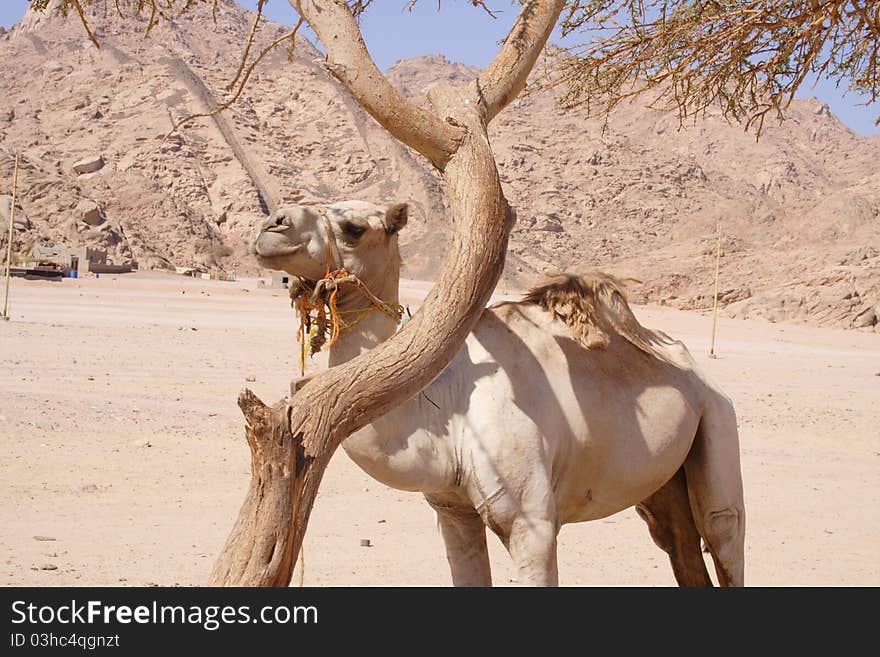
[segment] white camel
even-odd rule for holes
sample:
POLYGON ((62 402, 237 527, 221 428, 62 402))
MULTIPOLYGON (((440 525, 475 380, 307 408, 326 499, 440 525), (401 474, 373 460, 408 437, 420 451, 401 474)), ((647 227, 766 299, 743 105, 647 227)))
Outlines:
MULTIPOLYGON (((641 326, 630 311, 619 283, 613 277, 596 272, 583 275, 564 274, 535 288, 520 302, 489 306, 449 366, 424 391, 343 441, 345 452, 370 476, 395 489, 421 492, 437 513, 454 585, 492 585, 485 529, 487 525, 504 543, 517 569, 519 584, 557 585, 557 535, 562 524, 603 518, 635 505, 657 544, 669 554, 677 582, 683 585, 712 585, 700 549, 700 536, 713 558, 720 585, 743 585, 745 521, 736 419, 731 401, 699 371, 683 344, 641 326)), ((260 264, 314 282, 324 277, 329 252, 335 268, 344 266, 387 304, 398 304, 399 270, 398 232, 407 222, 407 205, 398 203, 386 209, 359 200, 323 206, 289 206, 276 211, 260 228, 250 248, 260 264)), ((340 335, 329 351, 329 367, 352 359, 395 334, 399 325, 383 312, 369 312, 340 335)), ((342 286, 337 303, 340 311, 362 309, 367 301, 358 285, 342 286)))

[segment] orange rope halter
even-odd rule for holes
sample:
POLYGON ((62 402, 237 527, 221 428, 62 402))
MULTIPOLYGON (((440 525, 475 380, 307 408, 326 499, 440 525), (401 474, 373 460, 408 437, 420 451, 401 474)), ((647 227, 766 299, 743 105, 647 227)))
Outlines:
POLYGON ((322 350, 329 349, 337 340, 342 330, 350 329, 363 319, 370 311, 379 310, 398 323, 402 320, 404 308, 398 304, 389 304, 375 296, 359 278, 346 270, 337 249, 336 258, 340 267, 333 270, 335 238, 324 208, 318 206, 317 211, 323 220, 326 233, 327 251, 325 263, 325 276, 311 287, 301 278, 295 294, 291 294, 292 304, 300 316, 300 324, 297 334, 297 341, 301 344, 300 355, 301 373, 304 375, 306 351, 306 337, 309 336, 310 355, 313 356, 322 350), (341 311, 337 308, 338 293, 342 284, 352 284, 358 287, 370 303, 368 307, 341 311), (346 322, 341 315, 358 313, 353 321, 346 322), (327 337, 328 328, 330 334, 328 342, 327 337))

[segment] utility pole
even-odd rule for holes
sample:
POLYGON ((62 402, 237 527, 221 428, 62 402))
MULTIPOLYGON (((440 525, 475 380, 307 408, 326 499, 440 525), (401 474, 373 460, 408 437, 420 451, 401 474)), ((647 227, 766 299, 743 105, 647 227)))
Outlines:
POLYGON ((2 317, 5 320, 9 320, 8 308, 11 270, 12 241, 13 237, 14 216, 15 212, 17 185, 20 156, 20 151, 16 153, 12 191, 12 201, 10 211, 7 248, 6 267, 6 274, 4 307, 2 317))
POLYGON ((716 259, 714 291, 713 310, 713 316, 710 351, 709 357, 713 359, 717 357, 714 351, 717 320, 718 295, 719 287, 720 258, 721 240, 721 222, 719 218, 718 222, 717 233, 716 259))

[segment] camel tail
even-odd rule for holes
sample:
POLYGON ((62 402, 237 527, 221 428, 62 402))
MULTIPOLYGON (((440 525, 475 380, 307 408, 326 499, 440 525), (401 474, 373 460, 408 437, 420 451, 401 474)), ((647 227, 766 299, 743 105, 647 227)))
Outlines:
POLYGON ((680 366, 665 348, 675 342, 663 333, 645 328, 637 320, 629 306, 626 296, 624 282, 609 274, 597 270, 581 274, 565 273, 552 277, 531 289, 524 297, 523 302, 536 304, 569 326, 574 339, 588 349, 603 348, 609 346, 612 335, 618 334, 642 352, 668 363, 680 366))

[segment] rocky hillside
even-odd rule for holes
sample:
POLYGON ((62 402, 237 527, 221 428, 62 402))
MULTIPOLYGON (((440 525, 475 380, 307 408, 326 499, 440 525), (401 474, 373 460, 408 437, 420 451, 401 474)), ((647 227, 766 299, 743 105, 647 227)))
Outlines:
MULTIPOLYGON (((142 36, 143 24, 122 23, 106 4, 98 3, 88 11, 103 49, 95 50, 73 18, 32 14, 0 39, 0 79, 6 92, 0 100, 0 192, 11 178, 12 153, 21 147, 24 159, 21 208, 28 219, 16 232, 15 249, 24 254, 36 241, 105 246, 116 259, 135 258, 148 267, 195 264, 256 272, 244 251, 247 238, 267 207, 286 202, 330 201, 355 197, 382 202, 410 200, 415 216, 402 237, 406 277, 430 278, 446 249, 445 208, 439 179, 421 160, 378 127, 323 69, 319 52, 307 41, 299 38, 293 63, 281 51, 261 66, 241 100, 222 116, 197 120, 166 141, 161 140, 174 121, 214 104, 235 72, 252 16, 229 0, 222 0, 216 26, 202 7, 142 36)), ((556 108, 548 93, 532 93, 516 101, 495 120, 491 134, 507 196, 519 213, 502 287, 509 290, 530 284, 544 271, 595 266, 643 281, 632 289, 633 298, 691 308, 710 308, 717 223, 722 224, 722 301, 728 314, 874 329, 880 307, 880 139, 857 137, 816 100, 795 101, 783 125, 768 124, 760 140, 710 113, 703 122, 680 129, 675 118, 634 105, 620 109, 607 125, 556 108)), ((423 102, 425 88, 439 81, 465 82, 478 72, 438 56, 398 62, 388 74, 404 93, 423 102)), ((257 36, 262 44, 282 34, 282 27, 266 23, 257 36)))
MULTIPOLYGON (((783 125, 769 121, 759 140, 712 112, 701 123, 679 127, 676 117, 644 109, 642 103, 621 108, 607 124, 557 109, 549 93, 531 93, 517 100, 495 120, 491 136, 507 194, 520 216, 511 241, 507 281, 527 284, 538 271, 597 266, 644 282, 631 290, 635 299, 692 308, 711 308, 718 222, 722 230, 721 301, 729 314, 853 327, 874 327, 880 310, 880 169, 876 165, 880 139, 859 137, 845 126, 818 100, 795 101, 783 125)), ((463 81, 479 73, 436 56, 397 63, 388 74, 402 90, 424 103, 424 91, 439 79, 463 81)))
MULTIPOLYGON (((32 227, 16 233, 15 251, 26 254, 35 242, 81 244, 106 248, 116 260, 137 259, 142 266, 203 265, 254 273, 259 271, 246 254, 246 242, 269 206, 296 201, 327 201, 356 197, 387 201, 410 198, 417 216, 440 223, 443 210, 438 178, 380 129, 323 69, 318 51, 305 39, 297 39, 294 63, 288 64, 285 48, 265 61, 234 108, 216 117, 199 119, 162 141, 177 120, 215 106, 234 75, 253 15, 229 0, 222 0, 216 26, 207 7, 200 7, 152 30, 149 40, 143 38, 144 22, 119 20, 109 3, 95 3, 86 11, 102 48, 93 47, 74 17, 29 12, 22 23, 0 37, 0 81, 5 92, 0 107, 0 195, 9 192, 14 151, 23 149, 21 201, 32 227)), ((265 24, 257 35, 260 44, 284 34, 279 25, 265 24)), ((416 222, 411 238, 417 242, 427 232, 425 222, 416 222)))

